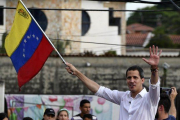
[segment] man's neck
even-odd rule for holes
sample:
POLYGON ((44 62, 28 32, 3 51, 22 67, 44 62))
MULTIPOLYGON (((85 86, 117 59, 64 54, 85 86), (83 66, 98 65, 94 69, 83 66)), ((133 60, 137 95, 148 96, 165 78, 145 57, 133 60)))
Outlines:
POLYGON ((135 96, 140 93, 143 89, 143 86, 142 89, 140 91, 136 92, 131 92, 131 97, 133 98, 137 97, 135 96))
POLYGON ((131 92, 131 97, 134 98, 135 98, 138 93, 135 93, 131 92))
POLYGON ((81 118, 83 118, 84 114, 82 113, 80 113, 81 118))
POLYGON ((167 114, 169 113, 164 113, 166 114, 161 114, 159 115, 157 120, 162 120, 167 119, 169 115, 167 114))

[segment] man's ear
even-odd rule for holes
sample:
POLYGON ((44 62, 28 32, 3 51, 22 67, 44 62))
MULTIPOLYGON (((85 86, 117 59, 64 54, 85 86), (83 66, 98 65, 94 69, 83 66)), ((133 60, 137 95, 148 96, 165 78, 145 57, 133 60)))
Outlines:
POLYGON ((142 83, 144 83, 145 79, 143 77, 142 79, 142 83))

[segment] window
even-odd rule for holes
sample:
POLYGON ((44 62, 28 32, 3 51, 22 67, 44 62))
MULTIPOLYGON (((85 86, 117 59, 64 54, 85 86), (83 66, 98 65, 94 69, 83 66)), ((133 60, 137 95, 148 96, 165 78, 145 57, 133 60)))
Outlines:
POLYGON ((35 9, 31 9, 29 10, 35 19, 41 27, 43 30, 44 31, 47 29, 48 21, 46 16, 44 12, 40 10, 35 9))
POLYGON ((114 9, 110 8, 109 15, 109 26, 118 26, 118 34, 121 34, 121 24, 120 21, 121 23, 121 18, 114 18, 113 15, 113 11, 112 10, 114 9))
MULTIPOLYGON (((0 25, 4 25, 4 9, 0 9, 0 25)), ((5 6, 0 6, 0 7, 4 7, 5 6)))
POLYGON ((86 11, 82 11, 82 26, 80 27, 82 27, 81 31, 82 29, 81 34, 83 37, 88 31, 90 27, 90 18, 87 12, 86 11))

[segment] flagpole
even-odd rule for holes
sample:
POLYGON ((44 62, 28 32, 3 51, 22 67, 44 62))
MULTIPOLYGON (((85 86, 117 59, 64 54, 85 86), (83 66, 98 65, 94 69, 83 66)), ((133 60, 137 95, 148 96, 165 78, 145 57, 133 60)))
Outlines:
POLYGON ((53 44, 45 33, 39 25, 35 19, 29 11, 25 5, 21 0, 19 0, 27 11, 31 17, 35 22, 39 28, 43 33, 51 45, 57 53, 65 65, 66 65, 66 62, 56 48, 53 44))

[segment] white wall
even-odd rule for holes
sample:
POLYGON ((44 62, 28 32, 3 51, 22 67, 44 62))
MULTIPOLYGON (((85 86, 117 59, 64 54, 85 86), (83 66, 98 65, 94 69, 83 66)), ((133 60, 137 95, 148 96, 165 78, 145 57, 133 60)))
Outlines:
MULTIPOLYGON (((136 51, 132 52, 127 52, 126 56, 127 55, 134 56, 149 56, 149 52, 147 51, 136 51)), ((170 52, 163 52, 162 51, 161 56, 178 56, 179 54, 179 52, 177 51, 172 52, 174 51, 170 52)))
MULTIPOLYGON (((121 44, 121 38, 118 34, 118 27, 116 26, 109 26, 109 12, 105 11, 87 11, 90 17, 91 25, 90 23, 90 28, 86 35, 81 38, 81 41, 88 42, 104 43, 113 44, 121 44)), ((83 52, 85 50, 92 51, 99 55, 100 54, 104 52, 102 51, 107 51, 111 49, 116 50, 117 54, 119 55, 121 54, 120 47, 120 46, 109 45, 97 44, 86 43, 82 43, 81 46, 81 52, 83 52)), ((82 9, 101 9, 108 10, 108 8, 106 8, 103 6, 103 2, 93 1, 85 1, 83 0, 82 3, 82 9)))

